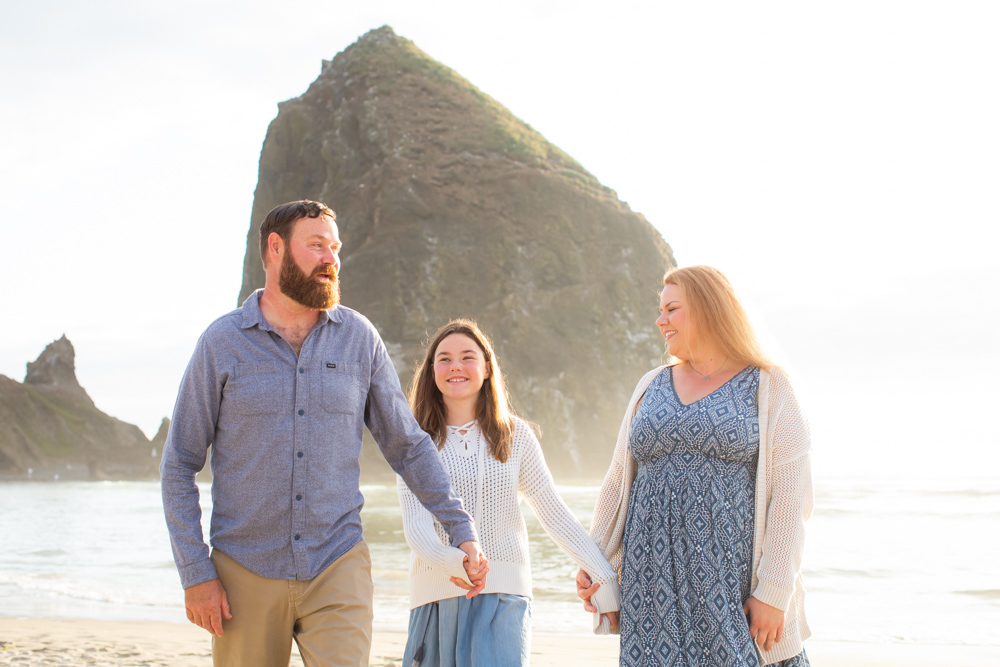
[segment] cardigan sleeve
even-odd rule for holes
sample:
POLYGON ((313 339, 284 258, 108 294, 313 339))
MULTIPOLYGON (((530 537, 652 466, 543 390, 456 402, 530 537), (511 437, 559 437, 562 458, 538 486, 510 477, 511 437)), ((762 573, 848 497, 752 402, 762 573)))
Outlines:
MULTIPOLYGON (((611 464, 602 484, 595 507, 590 533, 592 539, 615 570, 621 572, 622 548, 631 485, 638 465, 628 452, 628 438, 630 426, 638 405, 652 381, 666 367, 660 366, 644 375, 637 385, 626 409, 619 431, 611 464)), ((611 631, 608 623, 598 612, 594 617, 594 630, 596 634, 607 634, 611 631)), ((620 608, 620 600, 615 609, 620 608)))
POLYGON ((787 611, 794 594, 796 578, 800 571, 805 541, 805 522, 811 514, 813 503, 810 457, 810 436, 808 426, 789 381, 778 372, 771 371, 771 387, 768 410, 768 437, 767 485, 771 490, 766 509, 765 528, 761 554, 756 573, 757 581, 753 596, 769 605, 787 611))
POLYGON ((601 586, 591 600, 601 612, 616 611, 620 605, 620 593, 617 574, 559 495, 550 472, 546 465, 541 447, 535 435, 523 421, 518 420, 515 437, 519 442, 520 455, 518 481, 518 490, 525 496, 547 533, 559 547, 575 563, 589 573, 601 586))
POLYGON ((590 533, 591 537, 599 546, 603 554, 616 571, 620 571, 621 559, 621 552, 630 486, 635 473, 636 464, 628 451, 628 438, 630 425, 638 404, 651 382, 664 367, 662 366, 649 372, 641 378, 635 389, 625 412, 619 431, 611 463, 600 489, 593 516, 590 533))
POLYGON ((458 548, 449 546, 443 542, 434 527, 434 518, 411 491, 401 477, 397 476, 397 488, 403 519, 404 537, 409 546, 421 559, 441 572, 443 576, 460 578, 471 584, 469 580, 463 564, 466 556, 465 552, 458 548))

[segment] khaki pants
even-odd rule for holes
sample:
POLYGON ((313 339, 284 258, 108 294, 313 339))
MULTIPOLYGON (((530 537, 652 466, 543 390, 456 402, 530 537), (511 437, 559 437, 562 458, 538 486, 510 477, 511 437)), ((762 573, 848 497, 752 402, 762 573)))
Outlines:
POLYGON ((373 596, 370 552, 363 540, 350 549, 311 581, 302 581, 264 578, 254 574, 220 551, 213 550, 211 557, 227 595, 233 619, 223 621, 223 637, 213 637, 213 660, 216 667, 288 667, 293 637, 297 644, 306 667, 368 667, 372 636, 373 596))

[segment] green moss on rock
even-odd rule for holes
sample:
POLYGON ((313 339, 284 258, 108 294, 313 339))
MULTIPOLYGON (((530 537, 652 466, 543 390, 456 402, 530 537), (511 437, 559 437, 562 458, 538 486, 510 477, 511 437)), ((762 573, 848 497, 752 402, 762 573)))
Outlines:
MULTIPOLYGON (((603 474, 626 402, 639 376, 658 362, 663 348, 654 334, 655 292, 665 269, 673 264, 672 252, 659 233, 576 161, 452 69, 431 58, 386 26, 368 33, 323 66, 322 73, 302 96, 282 103, 264 141, 249 231, 240 301, 264 282, 256 244, 259 224, 271 207, 300 198, 320 199, 336 210, 343 244, 343 302, 371 318, 393 352, 403 385, 407 384, 425 338, 450 317, 475 317, 494 338, 519 412, 542 426, 547 458, 566 474, 603 474)), ((365 470, 377 467, 378 454, 369 451, 365 470)))

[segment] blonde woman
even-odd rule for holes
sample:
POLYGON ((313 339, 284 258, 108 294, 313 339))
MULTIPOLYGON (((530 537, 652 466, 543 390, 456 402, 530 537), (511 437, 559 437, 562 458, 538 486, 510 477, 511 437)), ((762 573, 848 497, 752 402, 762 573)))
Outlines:
MULTIPOLYGON (((728 279, 713 267, 693 266, 666 273, 656 322, 674 362, 647 373, 637 385, 620 430, 613 460, 599 494, 591 535, 621 574, 621 665, 631 667, 668 665, 710 667, 752 667, 774 664, 790 667, 810 665, 801 642, 810 635, 803 609, 804 592, 800 570, 804 541, 804 524, 812 509, 808 429, 787 376, 766 358, 728 279)), ((587 598, 604 584, 593 585, 585 567, 578 575, 578 591, 589 611, 597 611, 587 598)), ((602 628, 618 623, 614 613, 601 617, 602 628)))
POLYGON ((472 320, 453 320, 439 330, 432 339, 410 391, 410 405, 419 424, 437 443, 441 460, 465 508, 473 516, 489 573, 485 583, 467 580, 463 566, 464 552, 449 545, 446 533, 400 479, 398 485, 406 539, 411 548, 409 634, 402 664, 441 667, 513 667, 529 665, 532 590, 527 530, 519 507, 519 496, 526 498, 553 541, 581 567, 592 573, 602 587, 591 600, 601 611, 612 609, 618 596, 617 575, 558 494, 533 430, 512 411, 496 355, 488 338, 472 320))

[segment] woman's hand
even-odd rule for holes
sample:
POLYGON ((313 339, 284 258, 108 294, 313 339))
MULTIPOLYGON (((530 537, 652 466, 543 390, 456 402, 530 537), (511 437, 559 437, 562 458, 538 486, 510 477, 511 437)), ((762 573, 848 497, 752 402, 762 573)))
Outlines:
POLYGON ((775 644, 781 640, 783 635, 785 612, 780 609, 762 602, 754 597, 750 597, 744 605, 743 609, 748 621, 750 634, 762 651, 769 651, 775 644))
MULTIPOLYGON (((598 613, 597 607, 591 602, 591 597, 600 587, 600 583, 592 583, 588 573, 581 569, 577 574, 576 580, 578 596, 584 601, 584 608, 587 612, 598 613)), ((608 619, 611 630, 614 633, 619 626, 620 621, 619 616, 619 611, 612 611, 601 614, 602 619, 606 617, 608 619)))
POLYGON ((584 603, 584 610, 590 612, 596 613, 598 611, 595 605, 592 604, 591 599, 593 595, 600 587, 600 583, 592 583, 588 573, 580 568, 576 577, 577 593, 584 603))

